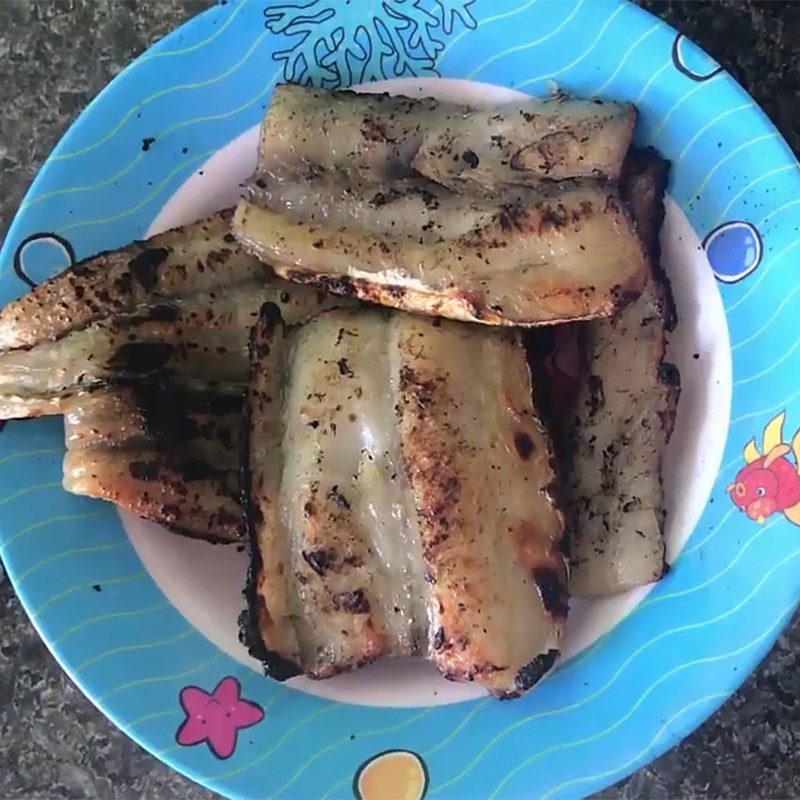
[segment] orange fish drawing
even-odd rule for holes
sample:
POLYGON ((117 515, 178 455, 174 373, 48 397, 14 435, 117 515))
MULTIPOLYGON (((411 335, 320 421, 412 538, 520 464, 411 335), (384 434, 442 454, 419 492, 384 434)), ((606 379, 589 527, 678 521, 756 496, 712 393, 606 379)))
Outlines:
POLYGON ((783 442, 783 428, 786 412, 782 412, 767 424, 763 433, 762 448, 760 452, 754 437, 744 448, 745 467, 740 470, 735 479, 726 489, 735 505, 751 519, 761 524, 772 514, 781 513, 794 524, 800 526, 800 429, 795 433, 790 443, 783 442))

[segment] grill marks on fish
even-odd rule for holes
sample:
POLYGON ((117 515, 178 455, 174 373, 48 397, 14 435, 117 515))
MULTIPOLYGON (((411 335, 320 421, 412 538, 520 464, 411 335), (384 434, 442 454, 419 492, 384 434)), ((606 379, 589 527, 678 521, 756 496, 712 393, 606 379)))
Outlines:
POLYGON ((645 276, 644 253, 625 208, 607 179, 616 180, 635 120, 632 106, 567 100, 531 101, 485 110, 432 100, 326 91, 305 87, 278 86, 263 124, 258 170, 234 216, 233 229, 242 246, 290 280, 399 309, 494 325, 538 325, 610 315, 639 295, 645 276))
POLYGON ((557 586, 566 580, 558 544, 564 524, 547 491, 553 479, 547 437, 534 415, 524 355, 516 335, 376 311, 331 311, 286 334, 281 326, 268 336, 263 319, 254 333, 248 403, 248 517, 254 560, 248 593, 250 612, 243 625, 254 652, 265 660, 267 669, 285 673, 286 664, 319 679, 385 656, 424 654, 449 678, 478 681, 499 697, 519 694, 517 673, 538 656, 557 649, 564 615, 557 586), (523 430, 535 445, 523 462, 514 447, 514 436, 523 430), (487 497, 486 469, 504 506, 487 497), (454 363, 475 365, 469 376, 451 368, 454 363), (347 359, 348 373, 341 371, 340 360, 347 359))
POLYGON ((239 500, 238 449, 241 427, 241 395, 227 396, 188 390, 177 386, 144 384, 134 387, 105 388, 69 404, 65 411, 65 436, 67 451, 64 461, 64 488, 73 493, 108 500, 129 511, 185 535, 214 542, 236 542, 242 537, 242 514, 239 500))
POLYGON ((640 298, 612 319, 592 322, 582 329, 580 342, 585 370, 576 410, 567 421, 564 451, 565 503, 568 510, 571 559, 570 590, 577 596, 604 596, 660 579, 665 569, 663 530, 665 519, 662 474, 663 457, 674 425, 680 382, 677 368, 665 362, 667 332, 675 326, 675 313, 669 283, 659 264, 658 236, 663 216, 663 196, 668 166, 652 151, 632 151, 625 169, 623 192, 632 210, 639 234, 649 249, 650 279, 640 298))

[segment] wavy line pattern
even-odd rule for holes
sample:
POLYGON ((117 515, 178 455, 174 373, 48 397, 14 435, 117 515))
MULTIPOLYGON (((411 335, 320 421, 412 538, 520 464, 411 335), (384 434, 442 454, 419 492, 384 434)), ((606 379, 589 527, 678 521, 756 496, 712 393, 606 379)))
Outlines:
POLYGON ((636 700, 626 713, 608 726, 591 736, 552 746, 539 751, 526 759, 510 771, 496 788, 489 796, 490 800, 498 795, 504 786, 517 774, 542 758, 552 754, 600 740, 629 720, 642 705, 649 695, 670 678, 692 667, 726 660, 754 647, 770 635, 792 609, 786 609, 775 622, 755 639, 740 647, 720 655, 701 658, 678 665, 662 675, 647 688, 636 700))
POLYGON ((0 554, 4 554, 13 543, 26 536, 30 533, 56 523, 96 518, 104 515, 105 511, 95 511, 76 514, 59 515, 40 520, 30 525, 14 534, 0 543, 0 554))
POLYGON ((800 170, 797 164, 787 164, 769 171, 760 175, 749 183, 733 196, 725 207, 720 213, 717 218, 717 224, 723 222, 728 216, 731 209, 740 198, 745 195, 754 187, 763 181, 776 175, 784 173, 788 171, 796 171, 800 170))
POLYGON ((109 613, 92 617, 77 624, 71 627, 53 641, 53 645, 60 645, 77 632, 91 626, 106 622, 115 621, 126 618, 141 616, 169 608, 169 604, 165 602, 160 602, 151 606, 137 609, 109 613))
POLYGON ((742 111, 747 111, 751 109, 751 103, 746 103, 723 112, 719 114, 707 123, 696 132, 683 148, 678 157, 679 161, 683 159, 692 146, 696 143, 699 138, 711 128, 727 117, 742 111))
POLYGON ((655 81, 667 70, 671 68, 672 64, 671 58, 668 58, 663 64, 648 80, 641 89, 634 102, 636 105, 640 104, 643 98, 655 81))
POLYGON ((548 80, 559 76, 567 72, 572 69, 584 60, 594 49, 600 41, 603 35, 617 16, 625 10, 626 6, 620 5, 608 18, 599 31, 596 37, 593 41, 582 53, 579 57, 558 70, 533 77, 527 79, 523 82, 518 84, 516 88, 520 90, 524 86, 537 81, 548 80))
POLYGON ((123 584, 142 579, 150 575, 143 571, 139 571, 131 575, 119 578, 99 578, 91 582, 76 584, 50 597, 42 604, 28 611, 29 615, 36 620, 40 615, 48 608, 63 599, 77 592, 92 589, 96 585, 102 585, 106 586, 123 584))
POLYGON ((792 552, 766 572, 756 586, 738 603, 727 611, 709 620, 677 627, 663 631, 639 646, 631 655, 626 658, 606 683, 583 699, 555 709, 529 715, 509 726, 492 738, 479 753, 458 775, 444 783, 438 785, 432 795, 440 794, 444 789, 454 785, 464 778, 500 740, 522 727, 537 719, 552 718, 581 708, 602 695, 611 687, 633 661, 642 653, 664 639, 683 633, 711 626, 731 616, 745 606, 749 601, 777 570, 800 554, 800 549, 792 552))
POLYGON ((625 53, 614 71, 605 82, 591 93, 591 96, 599 95, 608 85, 612 83, 627 62, 631 54, 636 50, 639 45, 657 31, 661 29, 661 24, 657 22, 640 36, 629 48, 625 53))
POLYGON ((572 12, 554 29, 549 33, 531 42, 512 48, 506 50, 491 57, 470 72, 467 76, 467 80, 472 80, 489 65, 506 56, 525 50, 530 50, 555 37, 578 13, 584 1, 585 0, 578 0, 572 12))

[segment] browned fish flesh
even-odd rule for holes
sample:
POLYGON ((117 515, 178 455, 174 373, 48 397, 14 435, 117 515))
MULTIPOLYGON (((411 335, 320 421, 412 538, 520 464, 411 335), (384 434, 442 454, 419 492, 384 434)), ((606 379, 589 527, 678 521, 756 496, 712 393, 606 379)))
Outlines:
POLYGON ((665 518, 662 473, 664 455, 674 424, 681 383, 677 368, 666 361, 666 339, 676 320, 669 282, 660 266, 658 238, 664 211, 663 198, 669 166, 653 151, 632 151, 626 166, 622 189, 649 254, 650 277, 641 297, 614 318, 581 325, 580 342, 584 368, 576 412, 567 423, 565 481, 571 560, 570 591, 576 596, 605 596, 658 580, 665 570, 663 529, 665 518))
POLYGON ((418 180, 399 182, 388 189, 362 183, 337 185, 331 177, 312 183, 321 193, 297 203, 297 188, 257 177, 252 199, 239 202, 232 227, 242 246, 288 280, 404 310, 494 325, 532 326, 610 315, 632 301, 640 291, 646 276, 644 251, 616 188, 588 180, 541 184, 538 188, 506 190, 494 195, 458 195, 418 180))
POLYGON ((65 404, 65 438, 67 446, 63 471, 63 487, 72 493, 107 500, 132 513, 190 537, 223 543, 240 541, 243 532, 238 470, 242 396, 217 394, 207 391, 193 391, 170 385, 143 384, 135 387, 109 387, 65 404))
POLYGON ((576 177, 618 179, 623 158, 629 147, 637 114, 631 105, 595 100, 578 100, 561 95, 543 100, 533 98, 489 107, 479 107, 433 99, 338 91, 334 92, 286 83, 276 88, 262 126, 258 162, 263 170, 278 164, 304 164, 323 169, 344 169, 373 180, 395 179, 420 174, 448 186, 474 185, 529 184, 543 179, 558 180, 576 177))
POLYGON ((565 569, 559 546, 564 521, 548 495, 553 478, 548 437, 534 415, 528 370, 517 334, 375 310, 326 312, 288 333, 276 308, 266 305, 252 339, 244 486, 253 557, 244 627, 245 640, 273 677, 282 678, 302 672, 321 679, 386 656, 421 655, 431 659, 448 679, 477 681, 498 697, 513 697, 529 689, 555 662, 566 609, 565 569))

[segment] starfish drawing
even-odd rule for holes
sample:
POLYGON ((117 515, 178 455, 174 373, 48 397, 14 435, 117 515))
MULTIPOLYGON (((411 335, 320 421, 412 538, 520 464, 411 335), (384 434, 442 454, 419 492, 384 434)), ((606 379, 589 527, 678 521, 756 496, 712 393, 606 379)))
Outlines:
POLYGON ((222 679, 211 694, 196 686, 187 686, 180 691, 179 700, 186 717, 177 732, 176 737, 177 743, 186 747, 206 742, 214 755, 221 759, 229 758, 235 750, 238 730, 255 725, 264 718, 264 711, 258 704, 240 698, 241 687, 237 679, 231 675, 222 679))

